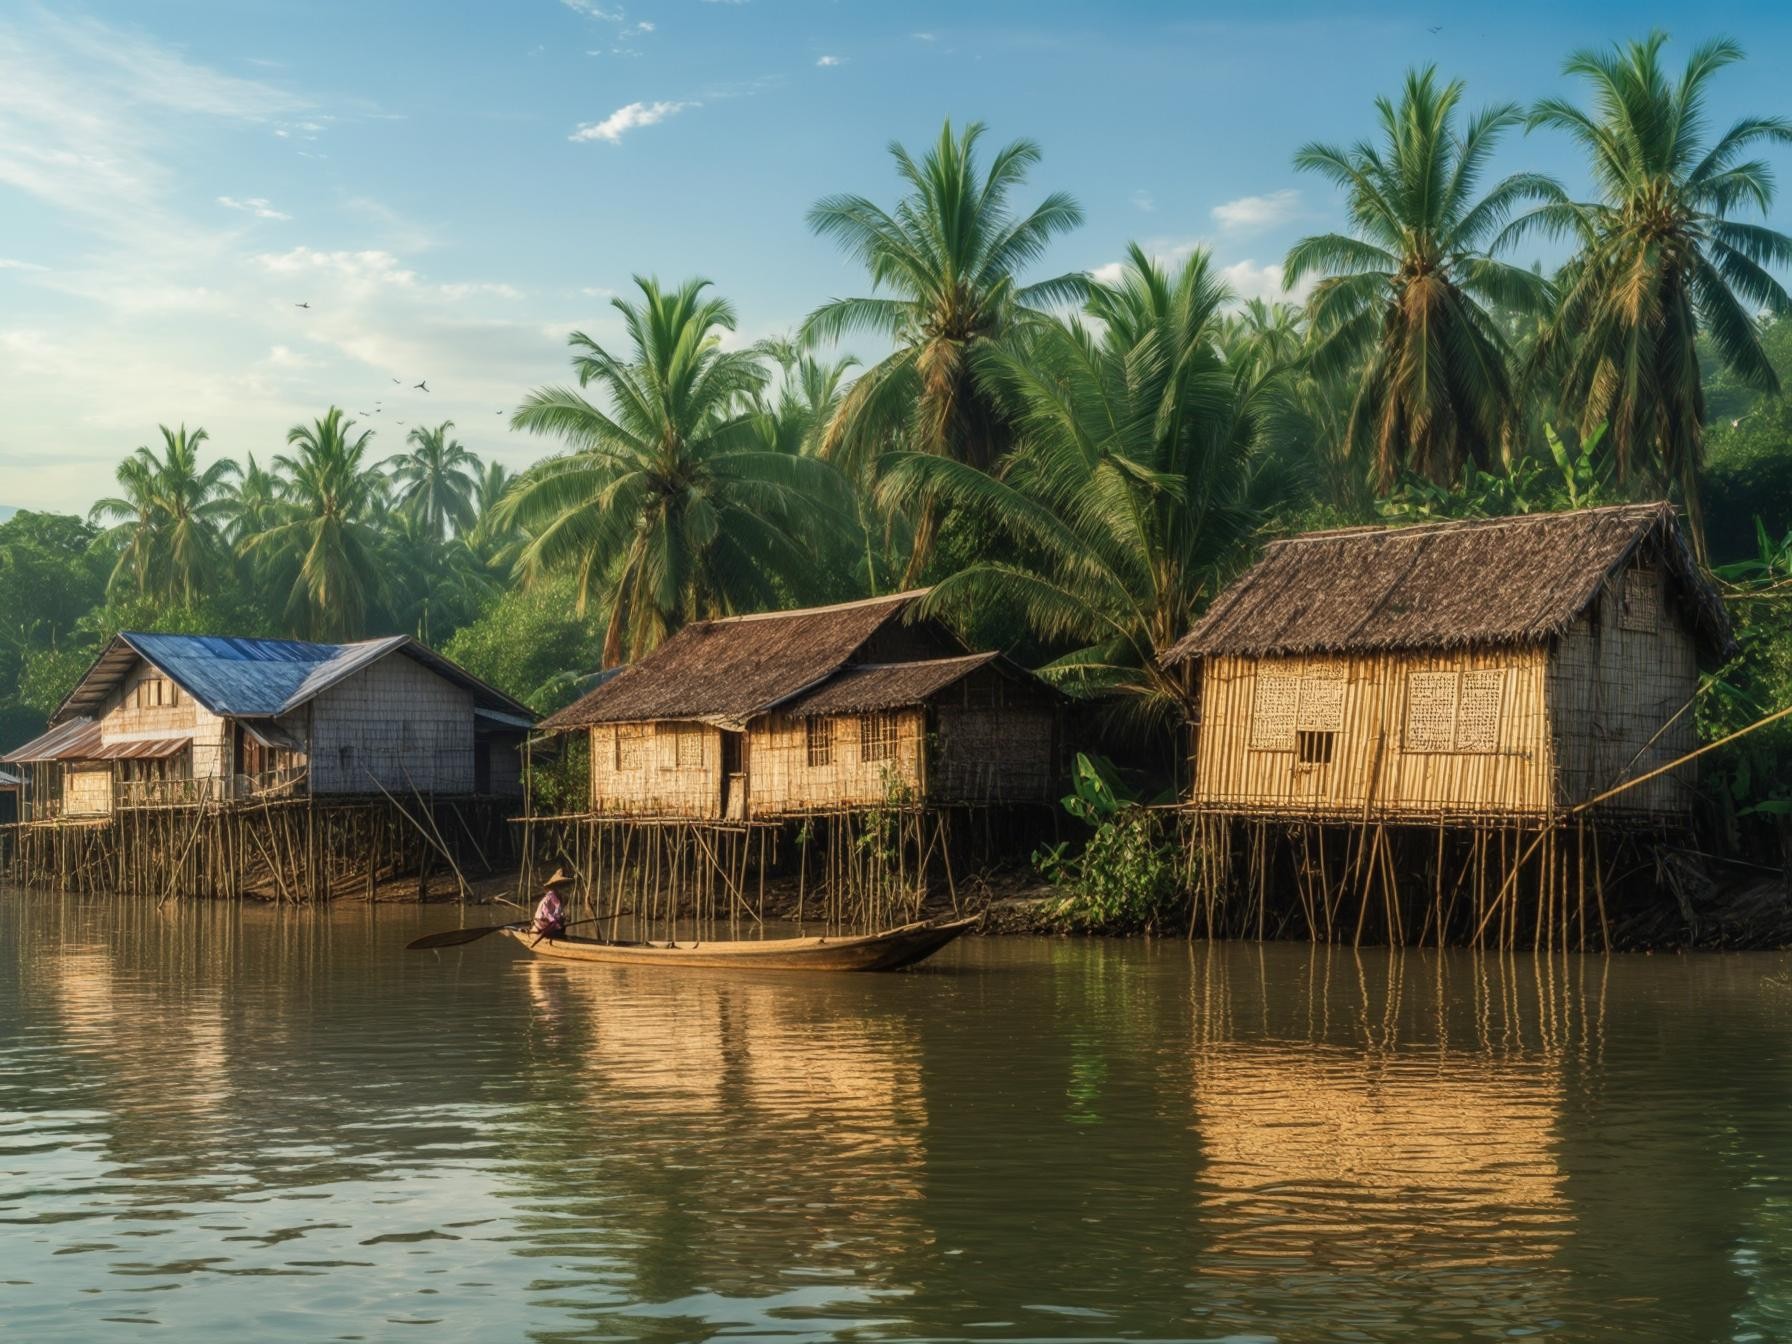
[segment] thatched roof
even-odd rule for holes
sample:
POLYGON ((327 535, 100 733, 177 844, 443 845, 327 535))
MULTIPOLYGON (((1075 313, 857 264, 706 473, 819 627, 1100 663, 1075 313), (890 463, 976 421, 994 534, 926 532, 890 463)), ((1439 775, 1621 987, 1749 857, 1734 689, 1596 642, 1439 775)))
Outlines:
POLYGON ((1716 651, 1731 646, 1730 627, 1718 592, 1693 558, 1670 505, 1659 503, 1410 526, 1310 533, 1270 544, 1257 564, 1218 597, 1197 625, 1164 656, 1167 664, 1211 655, 1260 656, 1437 649, 1536 643, 1561 633, 1591 605, 1602 584, 1642 548, 1664 567, 1702 639, 1716 651))
POLYGON ((1000 653, 988 652, 952 658, 894 663, 863 664, 846 667, 812 691, 781 707, 783 712, 798 718, 837 714, 856 714, 917 706, 977 670, 1001 659, 1000 653))
POLYGON ((601 723, 700 720, 737 725, 820 684, 842 668, 877 632, 898 619, 926 590, 915 590, 885 597, 823 607, 710 620, 689 624, 640 661, 627 667, 542 723, 542 731, 562 731, 601 723))

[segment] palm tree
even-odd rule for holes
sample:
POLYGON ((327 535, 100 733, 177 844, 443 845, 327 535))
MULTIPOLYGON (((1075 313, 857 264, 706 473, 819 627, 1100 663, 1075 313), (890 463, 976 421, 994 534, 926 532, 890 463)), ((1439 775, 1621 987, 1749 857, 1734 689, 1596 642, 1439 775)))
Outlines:
POLYGON ((825 435, 848 389, 850 376, 861 361, 849 355, 830 361, 817 357, 803 338, 775 337, 759 341, 754 353, 778 368, 777 383, 754 395, 753 403, 759 436, 766 446, 785 452, 820 456, 825 435))
POLYGON ((378 561, 378 535, 371 521, 385 494, 385 481, 377 467, 364 465, 372 432, 354 433, 354 422, 333 406, 322 419, 290 428, 286 441, 299 451, 275 457, 274 464, 285 476, 282 502, 273 523, 244 542, 244 553, 252 557, 266 556, 290 569, 293 574, 284 611, 287 626, 313 639, 335 640, 361 636, 366 629, 370 603, 385 590, 378 561))
POLYGON ((475 480, 472 499, 475 520, 473 526, 465 535, 469 544, 482 560, 494 565, 503 564, 507 567, 516 558, 510 552, 522 538, 521 532, 509 521, 500 522, 498 508, 518 478, 500 462, 485 461, 475 480))
POLYGON ((420 426, 412 429, 407 437, 412 451, 391 457, 385 465, 392 467, 392 480, 398 487, 397 504, 401 511, 418 515, 433 536, 445 538, 451 526, 456 533, 466 533, 475 522, 474 500, 480 468, 479 458, 450 435, 454 422, 446 421, 433 428, 420 426))
POLYGON ((1703 450, 1704 393, 1695 343, 1703 328, 1725 365, 1752 388, 1779 390, 1750 306, 1780 315, 1789 310, 1788 293, 1767 268, 1792 263, 1792 236, 1730 216, 1771 207, 1775 188, 1767 164, 1742 155, 1760 142, 1792 143, 1792 121, 1778 117, 1744 116, 1713 142, 1707 132, 1705 103, 1714 74, 1744 55, 1733 41, 1711 41, 1695 49, 1677 83, 1666 76, 1659 57, 1667 35, 1657 32, 1643 41, 1571 55, 1564 69, 1590 85, 1594 110, 1585 111, 1562 99, 1544 99, 1530 114, 1530 125, 1566 130, 1588 153, 1599 198, 1592 203, 1552 203, 1513 223, 1511 234, 1536 226, 1577 236, 1581 249, 1563 273, 1561 302, 1539 348, 1540 356, 1561 361, 1563 405, 1576 408, 1583 437, 1604 422, 1619 472, 1679 492, 1702 547, 1696 476, 1703 450))
POLYGON ((592 404, 579 390, 555 386, 531 392, 513 418, 513 427, 564 439, 572 450, 532 467, 498 506, 498 521, 520 526, 529 534, 517 564, 525 580, 564 570, 578 574, 581 612, 595 590, 609 606, 603 655, 606 667, 641 655, 688 620, 773 606, 809 580, 813 554, 808 538, 817 523, 827 527, 843 491, 837 474, 824 461, 765 448, 754 431, 752 400, 765 387, 766 371, 752 351, 722 351, 721 335, 736 324, 730 304, 704 293, 710 282, 698 279, 666 291, 653 279, 635 277, 640 300, 614 299, 633 348, 626 359, 613 354, 580 331, 570 336, 581 389, 595 383, 605 392, 608 409, 592 404))
POLYGON ((98 501, 89 513, 92 519, 110 518, 123 520, 112 530, 122 547, 108 587, 115 593, 127 588, 137 595, 164 601, 193 602, 210 583, 227 552, 218 528, 231 507, 227 483, 239 470, 233 461, 223 458, 200 470, 197 450, 209 437, 202 427, 189 432, 184 424, 176 431, 160 425, 164 448, 160 457, 149 447, 140 447, 117 468, 116 476, 123 494, 98 501))
MULTIPOLYGON (((811 314, 802 328, 805 340, 833 342, 852 331, 866 331, 890 342, 895 350, 857 379, 839 406, 822 441, 825 454, 846 456, 849 469, 892 448, 935 454, 987 469, 999 461, 1010 441, 1010 428, 986 375, 987 357, 1010 331, 1043 306, 1083 297, 1088 281, 1078 273, 1022 285, 1018 273, 1042 257, 1052 239, 1082 223, 1081 210, 1069 195, 1054 192, 1025 214, 1017 214, 1009 201, 1041 154, 1033 141, 1019 140, 1000 149, 983 172, 974 149, 985 128, 973 122, 957 137, 947 121, 936 144, 917 163, 899 143, 888 148, 909 191, 889 213, 861 195, 834 195, 817 202, 807 217, 813 230, 840 243, 870 274, 874 296, 831 300, 811 314)), ((918 570, 930 552, 934 521, 923 519, 910 570, 918 570)))
POLYGON ((1118 282, 1093 286, 1087 308, 1098 329, 1078 321, 1041 327, 1025 351, 999 355, 1000 375, 1020 410, 1017 443, 999 479, 944 457, 912 452, 893 460, 878 495, 890 505, 947 502, 997 539, 1008 557, 978 562, 936 584, 923 609, 964 619, 980 611, 1018 611, 1036 637, 1067 651, 1041 671, 1072 690, 1113 694, 1138 726, 1168 724, 1187 711, 1183 685, 1160 662, 1237 563, 1274 506, 1288 496, 1289 480, 1259 451, 1258 440, 1268 383, 1222 355, 1223 308, 1232 297, 1202 250, 1169 275, 1134 245, 1118 282))
POLYGON ((225 536, 232 545, 239 546, 250 537, 267 528, 278 512, 283 483, 276 474, 260 466, 252 453, 247 456, 247 465, 234 483, 229 495, 225 536))
POLYGON ((475 619, 484 603, 498 592, 496 577, 463 536, 441 537, 419 511, 400 511, 380 537, 385 544, 385 571, 392 575, 392 615, 397 626, 415 635, 422 643, 438 645, 460 628, 475 619))
POLYGON ((1406 468, 1447 485, 1469 461, 1486 468, 1500 452, 1514 399, 1507 349, 1486 305, 1542 306, 1548 287, 1530 271, 1493 260, 1485 251, 1517 209, 1526 202, 1566 199, 1558 183, 1535 173, 1514 173, 1477 198, 1481 178, 1500 135, 1524 119, 1516 104, 1493 105, 1456 124, 1464 86, 1459 80, 1439 88, 1433 68, 1409 72, 1398 104, 1379 97, 1380 142, 1345 147, 1308 143, 1294 157, 1297 168, 1319 173, 1344 190, 1352 231, 1305 238, 1286 257, 1284 283, 1290 289, 1310 275, 1323 274, 1310 303, 1316 334, 1313 371, 1322 379, 1350 368, 1358 373, 1348 432, 1353 451, 1372 458, 1384 489, 1406 468))

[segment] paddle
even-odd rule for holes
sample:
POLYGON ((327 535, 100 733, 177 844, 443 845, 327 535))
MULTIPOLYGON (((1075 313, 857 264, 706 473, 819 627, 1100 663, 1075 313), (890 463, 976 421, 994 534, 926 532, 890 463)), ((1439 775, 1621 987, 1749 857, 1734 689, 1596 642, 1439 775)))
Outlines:
POLYGON ((528 926, 524 923, 519 923, 448 930, 421 937, 406 944, 405 950, 431 950, 468 944, 505 929, 520 929, 528 926))
MULTIPOLYGON (((532 926, 530 921, 518 921, 506 924, 449 930, 421 937, 405 945, 405 950, 433 950, 464 945, 477 941, 491 934, 509 929, 525 930, 532 926)), ((563 926, 567 928, 635 914, 633 909, 573 921, 563 926)))

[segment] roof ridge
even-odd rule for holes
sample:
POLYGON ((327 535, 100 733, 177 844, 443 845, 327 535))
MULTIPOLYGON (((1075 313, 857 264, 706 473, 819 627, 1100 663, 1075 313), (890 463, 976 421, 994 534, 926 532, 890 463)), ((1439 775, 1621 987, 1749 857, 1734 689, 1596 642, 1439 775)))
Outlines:
POLYGON ((1660 500, 1487 517, 1447 519, 1410 523, 1379 523, 1306 531, 1265 543, 1265 550, 1308 541, 1407 535, 1429 535, 1464 530, 1492 530, 1502 527, 1559 524, 1564 520, 1629 513, 1642 515, 1674 510, 1670 501, 1660 500))
POLYGON ((840 603, 823 604, 807 607, 738 614, 730 616, 709 618, 692 625, 718 625, 837 612, 916 599, 926 594, 931 589, 924 587, 891 594, 871 597, 840 603))

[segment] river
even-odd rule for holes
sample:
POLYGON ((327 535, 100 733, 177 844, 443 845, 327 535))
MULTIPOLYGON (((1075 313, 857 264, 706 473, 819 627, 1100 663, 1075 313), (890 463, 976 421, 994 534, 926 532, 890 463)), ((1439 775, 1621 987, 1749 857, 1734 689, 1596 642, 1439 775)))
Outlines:
POLYGON ((403 954, 405 940, 459 920, 454 908, 343 907, 321 912, 125 904, 0 895, 0 1333, 27 1340, 699 1340, 1777 1340, 1792 1337, 1792 958, 1774 954, 1544 959, 1279 946, 968 938, 910 974, 850 977, 652 973, 540 963, 495 938, 449 954, 403 954))

